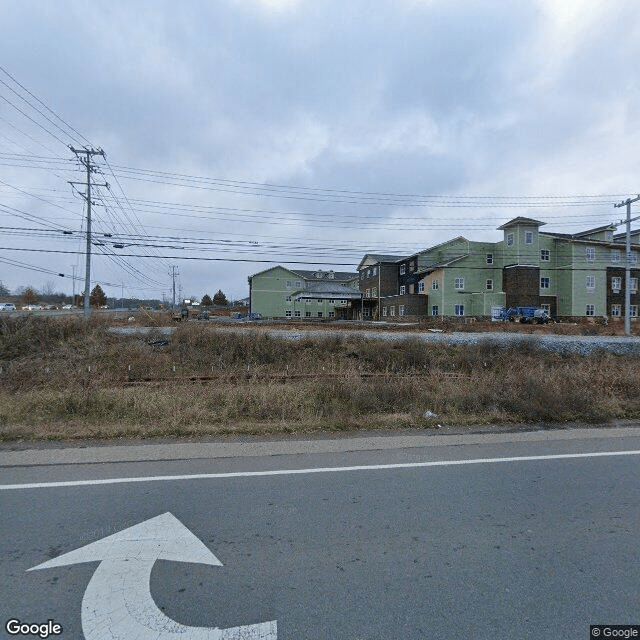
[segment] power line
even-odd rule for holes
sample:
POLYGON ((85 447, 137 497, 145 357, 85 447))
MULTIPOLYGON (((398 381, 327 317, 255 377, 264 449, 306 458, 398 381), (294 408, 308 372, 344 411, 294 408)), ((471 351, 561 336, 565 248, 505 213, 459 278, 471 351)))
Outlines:
MULTIPOLYGON (((0 65, 0 70, 29 95, 33 98, 40 104, 50 113, 61 122, 70 130, 76 134, 86 142, 89 146, 93 146, 88 139, 65 121, 49 107, 39 98, 23 85, 3 67, 0 65)), ((60 127, 58 127, 61 131, 60 127)))
POLYGON ((207 177, 155 170, 141 169, 126 166, 114 165, 115 168, 132 173, 137 173, 157 177, 167 177, 200 183, 223 184, 233 186, 245 186, 257 189, 265 189, 306 192, 313 194, 346 194, 360 197, 385 198, 432 199, 481 200, 538 200, 542 199, 567 200, 623 197, 627 194, 548 195, 464 195, 442 194, 418 194, 383 192, 371 192, 348 189, 337 189, 266 183, 207 177))
POLYGON ((20 113, 25 117, 42 129, 62 144, 66 146, 66 143, 59 137, 40 123, 30 116, 4 96, 0 95, 0 99, 4 100, 6 102, 20 113))

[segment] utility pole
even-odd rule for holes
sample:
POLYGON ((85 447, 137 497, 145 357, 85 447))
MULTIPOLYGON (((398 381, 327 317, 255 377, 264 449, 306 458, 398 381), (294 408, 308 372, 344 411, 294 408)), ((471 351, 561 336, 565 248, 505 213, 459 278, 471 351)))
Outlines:
POLYGON ((168 274, 172 277, 172 308, 176 308, 176 276, 179 275, 176 270, 177 270, 177 266, 173 265, 171 267, 172 271, 168 274))
MULTIPOLYGON (((90 312, 90 277, 91 255, 91 208, 92 204, 91 193, 92 182, 91 181, 91 174, 95 172, 95 166, 90 159, 96 155, 105 156, 105 152, 101 149, 86 148, 80 149, 76 149, 70 145, 71 151, 76 155, 81 163, 86 169, 86 183, 82 183, 70 182, 70 184, 81 184, 87 187, 86 195, 81 193, 85 199, 87 206, 87 225, 86 248, 85 284, 84 293, 84 318, 88 320, 90 312)), ((107 183, 94 186, 103 186, 108 187, 107 183)))
MULTIPOLYGON (((625 335, 630 336, 631 334, 631 262, 631 216, 631 204, 640 200, 640 194, 636 197, 614 205, 615 209, 626 205, 626 261, 625 282, 625 335)), ((637 220, 640 216, 632 219, 637 220)), ((625 221, 620 221, 621 225, 625 221)))
POLYGON ((75 306, 75 291, 76 271, 76 265, 71 265, 72 271, 72 301, 72 306, 76 307, 75 306))

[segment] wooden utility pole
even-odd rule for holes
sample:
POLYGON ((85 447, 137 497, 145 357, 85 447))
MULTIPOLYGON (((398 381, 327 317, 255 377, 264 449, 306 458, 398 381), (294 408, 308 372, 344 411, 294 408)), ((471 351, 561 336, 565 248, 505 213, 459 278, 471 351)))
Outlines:
MULTIPOLYGON (((84 297, 84 318, 88 319, 90 312, 90 289, 91 249, 91 208, 92 204, 91 193, 92 182, 91 181, 91 174, 95 172, 95 166, 90 159, 96 155, 105 156, 105 152, 101 149, 86 148, 80 149, 76 149, 70 145, 71 151, 75 154, 86 169, 86 183, 82 183, 70 182, 70 184, 83 184, 86 188, 86 194, 81 194, 85 199, 87 207, 86 256, 84 297)), ((107 183, 94 186, 103 186, 108 187, 107 183)))
POLYGON ((175 281, 178 274, 176 270, 177 270, 177 266, 173 265, 171 267, 172 271, 168 274, 172 277, 172 308, 175 309, 176 305, 176 285, 175 281))
MULTIPOLYGON (((626 205, 626 260, 625 283, 625 335, 631 336, 631 306, 630 302, 631 298, 631 243, 630 239, 631 233, 631 204, 640 200, 640 195, 633 198, 614 205, 615 209, 626 205)), ((637 217, 632 220, 639 219, 637 217)), ((625 221, 620 221, 621 224, 625 221)))

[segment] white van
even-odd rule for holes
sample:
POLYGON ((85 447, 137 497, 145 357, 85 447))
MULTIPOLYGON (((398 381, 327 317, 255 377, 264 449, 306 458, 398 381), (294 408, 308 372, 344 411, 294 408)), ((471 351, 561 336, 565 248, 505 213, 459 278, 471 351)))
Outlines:
POLYGON ((17 309, 16 308, 15 304, 11 303, 0 303, 0 311, 14 311, 17 309))

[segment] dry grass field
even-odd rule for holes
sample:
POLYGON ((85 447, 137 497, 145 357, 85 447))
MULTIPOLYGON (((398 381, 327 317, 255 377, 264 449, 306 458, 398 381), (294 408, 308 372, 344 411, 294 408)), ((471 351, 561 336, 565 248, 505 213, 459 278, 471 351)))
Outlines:
MULTIPOLYGON (((462 346, 428 344, 410 338, 389 343, 330 333, 324 338, 289 341, 273 338, 247 325, 241 334, 217 331, 215 325, 195 322, 178 323, 171 337, 159 333, 121 335, 108 332, 114 318, 94 318, 87 323, 76 317, 44 318, 0 318, 0 440, 195 436, 241 434, 307 433, 317 430, 346 430, 447 425, 581 421, 596 422, 640 417, 640 370, 636 357, 597 352, 588 357, 542 351, 533 344, 516 348, 489 341, 462 346)), ((555 332, 619 332, 619 327, 586 325, 555 325, 555 332)), ((479 330, 480 325, 441 326, 445 329, 479 330)), ((550 331, 549 327, 520 327, 527 332, 550 331)), ((515 330, 510 326, 493 324, 490 329, 515 330)), ((168 324, 167 318, 155 318, 156 325, 168 324)))

